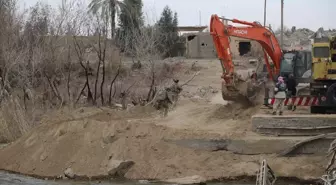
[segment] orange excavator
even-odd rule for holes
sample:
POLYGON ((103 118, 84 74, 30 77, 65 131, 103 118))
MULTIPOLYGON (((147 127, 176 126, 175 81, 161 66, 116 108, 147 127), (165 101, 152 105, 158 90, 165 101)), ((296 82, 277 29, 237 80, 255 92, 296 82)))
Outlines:
POLYGON ((228 19, 220 17, 216 15, 211 15, 210 30, 217 53, 219 59, 223 70, 222 79, 223 77, 222 88, 222 95, 224 100, 239 102, 251 102, 250 97, 254 96, 261 89, 255 84, 252 88, 247 85, 248 79, 243 79, 242 76, 236 73, 230 49, 230 37, 237 37, 257 41, 262 46, 267 69, 269 76, 269 78, 273 80, 280 72, 280 66, 283 53, 273 31, 257 22, 248 22, 235 19, 228 19), (233 23, 244 25, 238 27, 224 24, 222 21, 230 21, 233 23), (273 68, 272 68, 268 59, 268 55, 272 60, 273 64, 273 68), (253 93, 249 93, 249 89, 255 92, 253 93))

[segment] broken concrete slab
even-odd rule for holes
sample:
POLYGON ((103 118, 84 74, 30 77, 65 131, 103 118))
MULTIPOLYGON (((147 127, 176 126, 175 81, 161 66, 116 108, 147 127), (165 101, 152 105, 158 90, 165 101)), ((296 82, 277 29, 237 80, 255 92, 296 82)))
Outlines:
POLYGON ((324 153, 325 155, 329 149, 330 144, 336 139, 336 133, 332 133, 330 134, 324 134, 312 137, 310 137, 297 143, 296 144, 280 153, 279 152, 279 156, 294 156, 298 154, 298 153, 302 153, 302 151, 309 152, 309 149, 316 148, 320 149, 318 151, 322 154, 324 153))
POLYGON ((260 134, 280 136, 313 136, 321 134, 331 133, 336 132, 336 115, 301 115, 297 114, 280 116, 260 114, 261 115, 256 115, 252 116, 252 130, 260 134))

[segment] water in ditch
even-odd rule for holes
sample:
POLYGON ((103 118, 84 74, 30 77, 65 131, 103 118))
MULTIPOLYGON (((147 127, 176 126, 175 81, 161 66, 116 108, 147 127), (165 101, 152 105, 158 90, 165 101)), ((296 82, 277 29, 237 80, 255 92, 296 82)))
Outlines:
POLYGON ((0 172, 0 185, 99 185, 112 185, 130 185, 141 184, 138 182, 101 182, 97 181, 91 182, 82 182, 64 181, 60 181, 44 180, 28 177, 21 175, 13 174, 5 172, 0 172))
MULTIPOLYGON (((102 181, 102 182, 97 181, 91 182, 82 182, 64 181, 60 181, 42 180, 24 176, 0 171, 0 185, 148 185, 152 183, 145 183, 137 181, 124 181, 122 182, 118 181, 110 182, 106 182, 102 181)), ((208 185, 243 185, 243 184, 229 183, 211 183, 208 185)), ((166 185, 163 183, 155 183, 155 185, 166 185)), ((244 185, 252 185, 252 183, 249 183, 245 184, 245 182, 244 185)))

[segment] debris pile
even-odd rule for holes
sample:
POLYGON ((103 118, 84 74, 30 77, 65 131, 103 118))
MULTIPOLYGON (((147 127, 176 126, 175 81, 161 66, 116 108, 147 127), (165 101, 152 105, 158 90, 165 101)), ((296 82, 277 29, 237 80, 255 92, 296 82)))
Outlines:
MULTIPOLYGON (((311 40, 310 40, 316 32, 313 31, 309 29, 305 28, 296 29, 292 28, 291 30, 287 29, 284 30, 284 37, 283 35, 284 47, 287 49, 296 49, 300 47, 301 48, 302 46, 302 49, 310 49, 311 45, 311 40)), ((324 32, 326 35, 331 36, 336 36, 336 29, 324 30, 322 29, 324 28, 321 28, 317 31, 321 31, 324 32)), ((280 33, 282 33, 278 29, 275 33, 276 36, 279 41, 281 36, 280 33)))
MULTIPOLYGON (((314 33, 315 32, 306 28, 301 28, 303 29, 291 30, 285 30, 284 33, 283 39, 284 43, 284 47, 287 49, 294 49, 299 46, 301 46, 304 48, 306 48, 310 46, 311 40, 310 42, 310 38, 314 33)), ((275 32, 276 36, 280 41, 281 34, 280 32, 275 32)))

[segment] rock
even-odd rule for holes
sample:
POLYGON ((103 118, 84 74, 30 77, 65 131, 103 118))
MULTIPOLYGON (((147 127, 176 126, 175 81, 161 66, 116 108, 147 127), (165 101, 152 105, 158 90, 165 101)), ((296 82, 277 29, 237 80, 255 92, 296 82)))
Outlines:
POLYGON ((191 98, 195 99, 202 99, 200 96, 196 95, 191 98))
POLYGON ((103 141, 105 144, 109 144, 114 142, 118 139, 114 134, 110 134, 112 135, 109 135, 105 137, 103 137, 103 141))
POLYGON ((9 145, 9 143, 4 143, 6 144, 1 143, 2 141, 0 137, 0 150, 5 148, 5 147, 9 145))
POLYGON ((108 169, 108 175, 114 178, 122 177, 126 176, 125 175, 129 170, 135 163, 133 161, 125 160, 127 161, 117 160, 110 160, 108 163, 107 167, 108 169))
POLYGON ((75 175, 72 169, 71 168, 67 168, 64 172, 65 177, 69 178, 70 179, 76 178, 75 177, 75 175))
POLYGON ((138 182, 141 184, 149 184, 151 182, 147 180, 139 180, 138 182))
POLYGON ((202 185, 206 184, 205 181, 206 181, 205 178, 202 177, 197 175, 193 175, 195 176, 190 176, 181 178, 171 179, 166 180, 165 182, 170 183, 180 184, 183 185, 198 184, 202 184, 202 185))
POLYGON ((214 94, 218 93, 219 91, 217 89, 213 89, 212 92, 214 94))
POLYGON ((116 104, 114 105, 118 108, 122 108, 122 104, 116 104))
POLYGON ((46 153, 45 152, 40 156, 40 160, 43 161, 48 157, 46 153))
POLYGON ((251 64, 255 64, 258 63, 258 59, 249 59, 249 63, 251 64))

